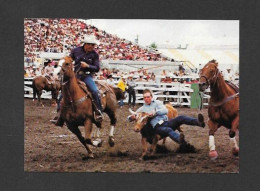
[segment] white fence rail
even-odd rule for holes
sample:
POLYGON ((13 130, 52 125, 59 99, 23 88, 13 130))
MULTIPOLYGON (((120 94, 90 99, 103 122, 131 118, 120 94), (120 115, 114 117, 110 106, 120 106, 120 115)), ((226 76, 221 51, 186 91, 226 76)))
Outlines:
MULTIPOLYGON (((135 86, 136 96, 136 103, 144 103, 143 97, 143 93, 142 95, 143 90, 147 88, 153 91, 153 95, 154 99, 158 99, 162 101, 168 101, 174 106, 190 106, 191 104, 191 96, 193 92, 193 89, 191 88, 191 84, 186 84, 177 82, 167 83, 162 83, 140 82, 136 82, 136 88, 135 86)), ((32 83, 33 78, 25 78, 24 81, 24 97, 27 98, 33 98, 33 94, 32 83)), ((51 99, 51 92, 48 92, 44 90, 42 94, 41 98, 46 99, 51 99)), ((203 105, 206 106, 208 105, 208 101, 209 97, 208 93, 204 93, 203 96, 203 105)), ((126 98, 123 102, 128 103, 128 93, 126 93, 126 98)), ((115 80, 115 84, 119 83, 115 80)), ((205 91, 209 93, 209 90, 205 91)))

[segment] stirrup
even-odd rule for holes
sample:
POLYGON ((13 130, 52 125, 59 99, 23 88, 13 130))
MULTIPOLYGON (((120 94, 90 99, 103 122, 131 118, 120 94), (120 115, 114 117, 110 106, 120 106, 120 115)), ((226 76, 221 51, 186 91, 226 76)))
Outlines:
POLYGON ((99 109, 98 112, 100 114, 96 114, 96 111, 94 111, 94 117, 95 121, 99 122, 103 120, 104 118, 103 114, 102 113, 99 109))

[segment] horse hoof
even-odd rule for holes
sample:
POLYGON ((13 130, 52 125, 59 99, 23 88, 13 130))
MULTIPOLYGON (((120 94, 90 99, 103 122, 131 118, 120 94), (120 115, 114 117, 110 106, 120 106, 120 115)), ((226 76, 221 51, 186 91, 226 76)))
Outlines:
POLYGON ((93 153, 92 153, 87 156, 91 159, 94 159, 94 157, 93 153))
POLYGON ((102 147, 103 141, 102 141, 98 143, 97 146, 98 147, 102 147))
POLYGON ((110 147, 113 147, 115 144, 114 139, 111 135, 109 138, 109 143, 110 147))
POLYGON ((236 148, 232 148, 232 153, 234 156, 238 156, 239 154, 239 148, 238 147, 236 148))
POLYGON ((215 160, 218 156, 218 155, 217 151, 214 150, 209 152, 209 156, 211 160, 215 160))

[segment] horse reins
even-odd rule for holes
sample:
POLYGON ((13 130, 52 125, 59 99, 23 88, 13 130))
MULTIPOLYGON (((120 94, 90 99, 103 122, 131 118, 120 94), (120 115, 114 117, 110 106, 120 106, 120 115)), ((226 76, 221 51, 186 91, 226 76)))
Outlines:
POLYGON ((228 102, 237 97, 238 97, 239 93, 235 93, 237 94, 234 94, 228 97, 221 102, 217 103, 212 102, 210 103, 209 104, 209 105, 214 107, 218 107, 228 102))
POLYGON ((73 106, 76 106, 80 104, 86 100, 89 96, 88 94, 87 94, 79 99, 73 102, 72 98, 71 97, 70 91, 69 91, 67 86, 66 86, 68 82, 69 81, 63 82, 64 77, 63 79, 63 76, 61 76, 62 87, 63 86, 65 86, 67 92, 69 97, 69 101, 71 105, 72 111, 75 112, 75 107, 73 106))
MULTIPOLYGON (((209 103, 210 106, 217 107, 222 105, 235 98, 238 97, 239 93, 235 93, 237 94, 234 94, 228 97, 221 102, 217 103, 211 102, 213 103, 209 103)), ((202 77, 206 79, 207 88, 209 87, 210 83, 209 81, 213 79, 214 77, 215 79, 215 80, 212 87, 213 89, 218 79, 219 73, 219 69, 217 69, 217 70, 214 75, 215 76, 213 76, 209 79, 204 75, 199 76, 202 77)))
POLYGON ((212 77, 208 79, 205 75, 200 75, 200 77, 202 77, 206 79, 206 83, 207 87, 206 90, 208 88, 210 84, 210 79, 211 81, 214 77, 215 79, 215 81, 212 87, 212 89, 215 85, 218 79, 219 74, 219 70, 217 68, 217 70, 214 75, 213 77, 212 75, 212 77))

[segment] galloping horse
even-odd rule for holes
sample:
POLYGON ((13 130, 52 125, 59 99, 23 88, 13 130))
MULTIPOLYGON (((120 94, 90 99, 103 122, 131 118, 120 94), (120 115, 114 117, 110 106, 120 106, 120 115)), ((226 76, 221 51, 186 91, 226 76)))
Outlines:
POLYGON ((57 98, 59 91, 61 88, 60 82, 59 80, 55 80, 55 82, 49 84, 48 80, 43 76, 38 76, 34 78, 32 83, 33 93, 33 102, 36 98, 36 95, 37 93, 38 101, 42 106, 44 106, 41 101, 41 98, 42 90, 51 91, 53 102, 54 100, 57 104, 57 98))
POLYGON ((215 60, 211 60, 205 65, 201 71, 200 76, 200 84, 199 82, 200 91, 205 91, 210 85, 210 97, 208 111, 208 115, 209 119, 208 123, 209 129, 209 151, 210 149, 209 155, 211 159, 217 159, 218 154, 215 148, 214 134, 220 126, 224 126, 229 129, 229 134, 230 140, 232 144, 232 153, 237 156, 239 152, 239 148, 235 138, 236 132, 239 128, 239 90, 235 87, 225 81, 218 68, 218 64, 215 60))
MULTIPOLYGON (((79 85, 73 70, 72 58, 67 56, 62 59, 59 63, 62 64, 60 73, 62 82, 62 92, 63 98, 61 102, 61 117, 66 123, 69 130, 77 136, 79 140, 85 147, 88 152, 88 157, 94 158, 92 151, 88 145, 97 146, 91 139, 92 123, 95 123, 98 128, 101 128, 101 123, 94 120, 93 112, 92 99, 90 93, 84 91, 79 85), (82 135, 78 127, 84 125, 85 131, 85 139, 82 135)), ((98 83, 102 90, 103 88, 102 97, 102 106, 104 111, 109 117, 111 121, 111 125, 109 137, 109 144, 111 147, 114 146, 114 141, 113 134, 117 119, 115 114, 117 106, 117 102, 115 94, 112 88, 105 83, 98 83)))

